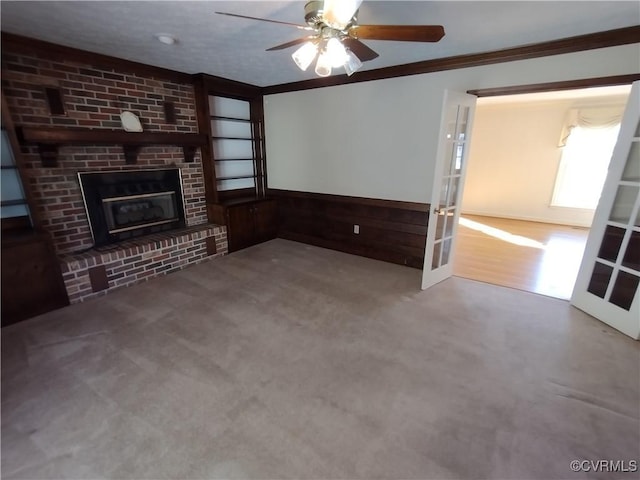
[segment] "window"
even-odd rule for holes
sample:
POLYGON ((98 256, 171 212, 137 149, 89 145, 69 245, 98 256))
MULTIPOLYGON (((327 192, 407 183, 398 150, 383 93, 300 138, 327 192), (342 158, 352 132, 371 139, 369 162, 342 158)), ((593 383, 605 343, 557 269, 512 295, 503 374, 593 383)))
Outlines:
POLYGON ((9 140, 6 130, 2 127, 1 138, 1 174, 0 178, 1 182, 0 216, 3 220, 8 219, 22 219, 29 220, 29 212, 24 192, 9 140))
POLYGON ((575 111, 571 114, 574 118, 566 128, 563 133, 562 143, 563 149, 552 198, 551 206, 587 209, 595 209, 598 203, 620 127, 621 110, 614 114, 607 110, 607 115, 603 117, 603 111, 595 109, 579 112, 575 111))
POLYGON ((263 178, 259 152, 255 151, 260 142, 254 142, 253 125, 251 118, 251 105, 249 101, 217 96, 209 96, 209 103, 211 119, 212 149, 215 167, 217 190, 223 197, 235 194, 256 195, 260 189, 263 178))

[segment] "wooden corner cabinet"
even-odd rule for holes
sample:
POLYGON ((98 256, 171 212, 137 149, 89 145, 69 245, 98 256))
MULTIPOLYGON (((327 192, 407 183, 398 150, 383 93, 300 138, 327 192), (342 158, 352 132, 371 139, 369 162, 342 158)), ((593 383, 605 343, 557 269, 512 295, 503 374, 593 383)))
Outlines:
POLYGON ((227 214, 228 238, 229 252, 233 252, 277 237, 277 208, 275 200, 265 199, 258 199, 250 201, 227 205, 227 214))
POLYGON ((216 223, 223 223, 227 225, 228 248, 230 253, 275 238, 277 234, 277 205, 274 199, 257 199, 240 199, 227 202, 223 205, 212 205, 215 215, 218 219, 216 223))

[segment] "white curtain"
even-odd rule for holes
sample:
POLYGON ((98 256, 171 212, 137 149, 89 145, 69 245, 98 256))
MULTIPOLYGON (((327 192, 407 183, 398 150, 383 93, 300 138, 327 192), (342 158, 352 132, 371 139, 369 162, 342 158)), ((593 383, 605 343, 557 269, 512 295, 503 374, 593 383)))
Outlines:
POLYGON ((567 116, 560 136, 559 147, 565 146, 573 128, 579 126, 585 128, 610 128, 620 124, 624 109, 624 105, 595 107, 575 109, 571 109, 567 112, 567 116))

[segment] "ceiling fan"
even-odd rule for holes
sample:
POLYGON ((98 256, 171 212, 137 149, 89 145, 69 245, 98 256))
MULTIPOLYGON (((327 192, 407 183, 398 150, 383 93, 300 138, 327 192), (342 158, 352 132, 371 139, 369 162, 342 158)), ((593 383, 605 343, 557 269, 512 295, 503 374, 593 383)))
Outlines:
POLYGON ((362 67, 362 62, 373 60, 380 55, 363 43, 360 39, 423 42, 438 42, 445 34, 443 26, 437 25, 358 25, 357 20, 358 10, 363 0, 312 0, 305 4, 305 25, 223 12, 214 12, 218 14, 291 26, 311 33, 307 36, 267 49, 267 51, 281 50, 302 44, 291 56, 300 69, 305 71, 317 57, 315 71, 318 76, 325 77, 331 75, 333 68, 343 67, 349 76, 362 67))

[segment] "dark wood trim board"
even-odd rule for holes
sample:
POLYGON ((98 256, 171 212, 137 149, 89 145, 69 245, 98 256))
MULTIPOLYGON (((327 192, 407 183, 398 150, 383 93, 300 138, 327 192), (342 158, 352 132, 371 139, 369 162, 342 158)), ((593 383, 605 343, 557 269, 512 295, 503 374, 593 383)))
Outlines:
POLYGON ((213 95, 217 95, 244 100, 251 100, 261 95, 261 88, 254 85, 228 79, 203 73, 199 73, 192 76, 194 82, 200 82, 203 86, 204 90, 213 95))
POLYGON ((467 93, 480 97, 522 94, 531 93, 538 93, 586 88, 601 87, 623 85, 628 85, 640 79, 640 73, 635 74, 591 78, 578 80, 551 82, 538 84, 520 85, 504 87, 489 88, 473 90, 469 90, 467 93))

